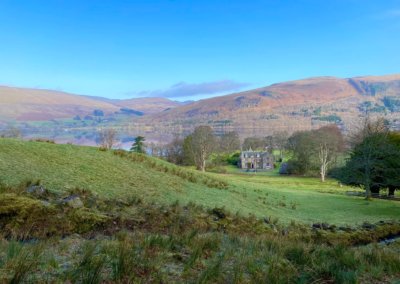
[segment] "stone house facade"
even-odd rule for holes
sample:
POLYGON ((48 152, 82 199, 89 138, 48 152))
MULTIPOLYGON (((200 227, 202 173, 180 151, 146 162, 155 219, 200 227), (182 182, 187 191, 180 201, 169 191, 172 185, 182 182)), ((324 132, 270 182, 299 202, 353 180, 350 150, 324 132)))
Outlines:
POLYGON ((243 169, 248 170, 272 170, 274 166, 274 160, 273 155, 268 152, 264 151, 253 151, 250 147, 250 149, 246 151, 242 151, 241 153, 239 166, 243 169))

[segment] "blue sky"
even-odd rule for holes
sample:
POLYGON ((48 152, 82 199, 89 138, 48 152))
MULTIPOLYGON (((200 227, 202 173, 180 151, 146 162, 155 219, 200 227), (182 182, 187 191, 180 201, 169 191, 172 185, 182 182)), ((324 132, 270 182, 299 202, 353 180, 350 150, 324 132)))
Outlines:
POLYGON ((333 76, 344 77, 400 73, 400 0, 291 0, 190 0, 95 1, 75 0, 40 0, 30 1, 0 0, 0 84, 16 86, 55 89, 79 94, 121 98, 144 96, 162 96, 178 100, 195 99, 234 92, 284 81, 316 76, 333 76))

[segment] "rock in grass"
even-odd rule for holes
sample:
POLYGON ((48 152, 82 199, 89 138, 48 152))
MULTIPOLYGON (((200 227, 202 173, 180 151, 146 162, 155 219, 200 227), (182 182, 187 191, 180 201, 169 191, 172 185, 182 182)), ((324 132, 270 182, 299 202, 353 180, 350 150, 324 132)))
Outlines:
POLYGON ((39 185, 30 185, 26 190, 26 192, 37 196, 42 196, 46 194, 47 192, 47 190, 43 187, 45 186, 39 185))
POLYGON ((315 229, 329 230, 333 227, 326 223, 314 223, 313 225, 312 223, 312 228, 315 229))
POLYGON ((365 221, 362 225, 362 227, 363 229, 372 230, 376 228, 376 225, 366 222, 365 221))
POLYGON ((329 230, 330 228, 329 224, 325 223, 322 223, 321 225, 323 230, 329 230))
POLYGON ((84 205, 82 201, 79 196, 75 195, 72 195, 67 197, 62 200, 62 203, 70 207, 75 208, 80 208, 84 207, 84 205))
POLYGON ((319 223, 313 223, 312 226, 313 229, 322 229, 322 225, 319 223))
POLYGON ((226 215, 223 210, 222 208, 215 208, 212 210, 212 214, 216 216, 217 220, 219 219, 223 219, 227 216, 226 215))

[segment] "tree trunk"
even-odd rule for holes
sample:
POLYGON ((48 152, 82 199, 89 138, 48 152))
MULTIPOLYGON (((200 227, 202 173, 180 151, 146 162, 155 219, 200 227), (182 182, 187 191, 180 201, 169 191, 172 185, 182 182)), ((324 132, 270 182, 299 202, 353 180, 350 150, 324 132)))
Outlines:
POLYGON ((388 193, 388 197, 393 198, 394 197, 395 189, 395 188, 390 186, 389 189, 388 193))
POLYGON ((329 149, 326 143, 321 143, 320 145, 319 152, 320 166, 320 170, 321 182, 325 182, 325 178, 328 165, 330 161, 328 160, 329 154, 329 149))
POLYGON ((366 196, 366 198, 367 200, 371 199, 371 191, 369 183, 368 182, 365 186, 366 196))
POLYGON ((324 165, 321 165, 321 169, 320 173, 321 177, 321 182, 325 182, 325 180, 326 170, 324 165))
POLYGON ((371 183, 370 172, 371 172, 369 163, 370 159, 369 156, 367 160, 366 158, 366 162, 364 166, 364 186, 366 194, 366 198, 367 200, 371 199, 371 183))
POLYGON ((205 172, 205 162, 206 162, 204 158, 202 161, 201 167, 201 171, 204 172, 205 172))
POLYGON ((200 162, 201 163, 200 166, 200 170, 203 172, 205 172, 206 156, 205 151, 204 153, 204 149, 201 153, 200 158, 201 159, 200 162))

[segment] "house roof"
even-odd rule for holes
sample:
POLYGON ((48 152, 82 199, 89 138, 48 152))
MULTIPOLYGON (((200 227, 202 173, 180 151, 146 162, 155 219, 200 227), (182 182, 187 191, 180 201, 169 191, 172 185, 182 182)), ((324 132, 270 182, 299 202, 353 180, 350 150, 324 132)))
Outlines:
POLYGON ((250 149, 246 151, 243 151, 240 153, 245 154, 258 154, 262 155, 269 154, 268 152, 264 151, 253 151, 250 147, 250 149))

